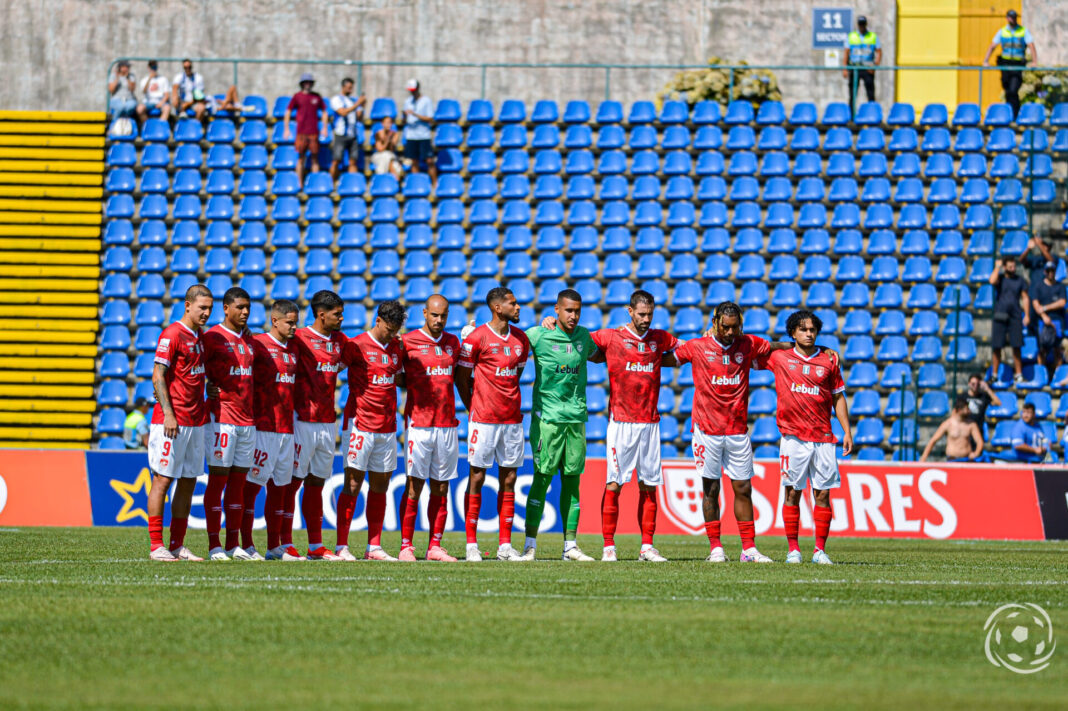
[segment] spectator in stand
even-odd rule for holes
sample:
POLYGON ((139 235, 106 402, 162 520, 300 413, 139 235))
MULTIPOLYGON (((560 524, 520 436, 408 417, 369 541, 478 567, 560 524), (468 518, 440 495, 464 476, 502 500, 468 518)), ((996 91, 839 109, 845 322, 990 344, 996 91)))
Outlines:
POLYGON ((1050 377, 1062 361, 1061 343, 1064 325, 1065 309, 1068 299, 1065 285, 1056 279, 1057 266, 1055 262, 1050 261, 1045 264, 1043 278, 1031 288, 1031 302, 1035 313, 1039 319, 1037 336, 1038 344, 1037 360, 1039 364, 1045 366, 1050 377))
POLYGON ((319 124, 321 115, 321 134, 324 141, 328 136, 329 121, 326 105, 321 95, 313 91, 314 77, 309 73, 303 73, 300 79, 300 91, 294 95, 288 105, 284 118, 284 138, 291 138, 290 124, 291 116, 296 113, 296 128, 295 149, 298 155, 297 170, 298 181, 303 185, 304 155, 310 154, 311 173, 318 172, 319 134, 319 124))
POLYGON ((1027 463, 1040 463, 1045 461, 1049 454, 1050 444, 1038 422, 1034 405, 1026 402, 1021 409, 1021 419, 1014 424, 1011 437, 1012 450, 1007 459, 1027 463))
POLYGON ((362 93, 358 99, 353 99, 352 95, 354 87, 353 79, 346 77, 341 81, 341 92, 332 98, 330 104, 333 111, 337 115, 334 121, 334 134, 332 146, 333 159, 330 170, 332 179, 336 181, 347 149, 349 155, 348 172, 356 173, 364 138, 362 117, 367 98, 362 93))
POLYGON ((425 168, 431 179, 432 183, 436 183, 437 172, 436 161, 431 143, 431 126, 433 110, 431 99, 422 95, 419 82, 413 78, 407 82, 407 89, 410 94, 403 105, 405 154, 411 161, 411 172, 419 172, 425 168))
POLYGON ((372 156, 372 166, 376 174, 392 173, 398 181, 403 177, 403 169, 397 154, 401 149, 401 141, 399 132, 395 128, 392 118, 387 116, 382 120, 380 129, 374 133, 374 152, 372 156))
POLYGON ((147 446, 149 433, 149 413, 152 407, 152 401, 148 398, 142 396, 137 399, 135 407, 127 416, 124 423, 124 431, 123 438, 127 449, 136 450, 145 450, 147 446))
POLYGON ((171 88, 167 79, 158 74, 158 64, 156 60, 149 60, 148 65, 148 73, 142 82, 140 86, 148 112, 157 108, 160 113, 160 118, 165 121, 169 119, 171 111, 170 97, 171 88))
POLYGON ((966 390, 958 397, 966 399, 969 415, 979 428, 984 433, 986 410, 992 404, 998 408, 1002 403, 996 393, 984 379, 982 373, 973 373, 969 378, 966 390))
POLYGON ((1013 355, 1014 381, 1018 384, 1023 382, 1021 349, 1023 344, 1023 329, 1030 324, 1030 299, 1027 292, 1027 281, 1018 274, 1016 259, 1010 255, 996 263, 988 281, 995 287, 994 311, 991 340, 992 356, 992 372, 995 379, 1000 378, 1001 353, 1004 346, 1009 345, 1013 355))
POLYGON ((178 117, 182 116, 187 110, 192 110, 195 118, 202 120, 209 112, 209 108, 213 111, 232 111, 239 114, 243 108, 238 102, 238 96, 236 86, 230 85, 221 103, 217 103, 206 95, 204 80, 201 74, 194 71, 193 64, 189 58, 182 61, 182 72, 176 75, 173 81, 171 103, 178 117))
POLYGON ((114 118, 135 118, 142 123, 146 114, 145 106, 137 101, 135 93, 136 85, 136 78, 130 69, 130 63, 125 60, 120 60, 112 71, 108 81, 108 87, 111 97, 109 103, 110 110, 114 118))
POLYGON ((982 461, 984 443, 980 428, 969 415, 969 404, 966 398, 958 397, 949 416, 937 429, 927 444, 920 458, 920 462, 926 462, 937 442, 944 437, 946 438, 945 453, 945 462, 956 462, 982 461))
POLYGON ((1028 64, 1027 53, 1030 49, 1031 61, 1037 65, 1037 51, 1031 33, 1018 23, 1018 14, 1013 8, 1006 12, 1007 25, 996 33, 984 57, 983 65, 988 67, 991 55, 999 46, 1001 51, 996 64, 1015 68, 1009 70, 1001 69, 1001 82, 1007 103, 1012 107, 1014 117, 1019 113, 1020 104, 1019 91, 1022 85, 1023 69, 1028 64))

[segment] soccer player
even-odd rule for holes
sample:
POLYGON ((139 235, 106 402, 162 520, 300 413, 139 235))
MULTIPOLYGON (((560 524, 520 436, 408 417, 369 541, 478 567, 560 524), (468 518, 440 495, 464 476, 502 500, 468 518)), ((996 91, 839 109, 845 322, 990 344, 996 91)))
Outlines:
MULTIPOLYGON (((752 498, 753 452, 748 430, 749 370, 770 352, 774 346, 769 341, 742 332, 742 312, 733 302, 723 302, 716 306, 713 317, 713 335, 688 341, 674 350, 678 364, 692 363, 695 392, 692 412, 693 426, 692 447, 697 470, 701 474, 704 492, 703 505, 706 532, 712 551, 706 560, 710 562, 727 562, 720 538, 719 491, 723 471, 731 480, 734 493, 734 509, 743 548, 740 558, 742 562, 773 562, 756 548, 752 498)), ((774 344, 776 348, 789 347, 784 344, 774 344)))
POLYGON ((203 336, 204 358, 207 380, 219 389, 218 395, 208 399, 211 418, 205 433, 205 451, 208 455, 209 479, 204 497, 210 561, 242 560, 263 560, 262 556, 251 556, 238 545, 243 515, 243 484, 251 464, 255 441, 252 394, 252 337, 245 334, 250 307, 250 297, 244 289, 234 286, 225 292, 223 299, 224 320, 207 331, 203 336), (220 542, 220 528, 225 490, 226 542, 225 549, 220 542))
POLYGON ((807 483, 811 481, 814 496, 815 548, 811 562, 828 565, 833 563, 824 550, 831 523, 830 490, 841 485, 830 418, 833 411, 843 429, 843 456, 852 452, 853 443, 840 361, 837 355, 815 346, 822 327, 822 321, 809 310, 798 310, 787 319, 786 332, 795 342, 794 349, 776 350, 765 357, 759 365, 774 372, 777 398, 777 423, 781 434, 780 449, 780 467, 783 484, 786 488, 783 517, 789 549, 786 563, 800 564, 802 560, 798 542, 801 497, 807 483))
POLYGON ((298 359, 297 379, 294 397, 296 420, 294 426, 296 461, 293 480, 285 490, 280 545, 285 548, 292 546, 292 529, 296 495, 303 483, 302 514, 308 531, 308 560, 342 561, 322 544, 323 487, 333 471, 337 432, 335 400, 337 375, 342 366, 343 351, 349 339, 341 333, 344 303, 336 293, 323 289, 313 295, 310 305, 315 320, 311 326, 298 329, 294 341, 298 359))
POLYGON ((518 323, 520 308, 512 291, 504 287, 495 287, 487 293, 486 302, 493 315, 490 322, 476 328, 463 339, 456 375, 457 391, 469 413, 468 459, 470 474, 465 501, 466 561, 475 562, 483 560, 477 544, 477 527, 481 502, 481 491, 487 471, 496 460, 499 468, 498 512, 499 532, 498 560, 519 560, 522 556, 511 546, 511 532, 514 513, 514 493, 517 469, 523 461, 524 441, 519 383, 530 348, 526 333, 511 324, 518 323))
POLYGON ((621 487, 637 474, 639 490, 637 515, 642 537, 639 561, 662 562, 667 561, 653 546, 657 512, 657 487, 662 484, 658 399, 661 380, 661 365, 675 365, 674 351, 680 344, 677 338, 663 330, 650 328, 655 306, 654 297, 648 291, 638 290, 632 294, 627 310, 632 322, 616 329, 601 329, 592 334, 593 340, 606 359, 610 394, 610 417, 607 433, 608 462, 607 483, 602 502, 602 525, 604 544, 603 561, 617 561, 614 539, 618 515, 618 498, 621 487))
POLYGON ((544 508, 546 493, 556 473, 561 472, 559 511, 564 521, 565 536, 562 559, 566 561, 593 561, 577 545, 576 537, 580 513, 580 477, 584 470, 586 447, 585 424, 588 418, 586 403, 587 361, 593 359, 603 363, 604 358, 586 329, 578 324, 581 311, 581 297, 576 290, 566 289, 559 292, 555 307, 556 327, 551 330, 538 325, 528 330, 527 335, 535 362, 536 376, 533 388, 532 418, 530 431, 535 472, 526 507, 526 535, 523 560, 535 560, 537 536, 544 508))
POLYGON ((150 559, 157 561, 203 561, 183 545, 193 491, 198 477, 203 473, 204 449, 204 426, 209 417, 204 397, 205 380, 201 330, 209 318, 213 303, 210 291, 198 283, 187 290, 183 318, 162 330, 155 354, 152 381, 157 403, 153 410, 148 443, 148 458, 153 477, 148 497, 150 559), (171 505, 170 545, 165 547, 162 536, 164 502, 173 479, 177 482, 171 505))
POLYGON ((253 337, 253 395, 256 437, 252 466, 244 485, 244 514, 241 533, 243 549, 255 558, 256 553, 252 538, 256 499, 261 488, 266 485, 265 517, 267 526, 267 560, 297 561, 306 559, 291 545, 282 547, 280 538, 284 507, 283 501, 287 487, 291 484, 295 467, 294 428, 294 394, 298 364, 296 347, 292 340, 296 334, 299 312, 297 304, 289 300, 277 300, 271 308, 271 329, 253 337))
POLYGON ((447 520, 449 484, 457 475, 458 443, 454 393, 454 369, 460 354, 460 342, 457 337, 444 331, 448 318, 449 301, 439 295, 432 295, 423 308, 424 327, 404 334, 402 363, 407 390, 405 406, 408 488, 404 503, 401 531, 402 545, 399 557, 400 561, 416 561, 412 541, 418 513, 418 501, 425 483, 429 480, 430 492, 427 510, 427 517, 431 528, 426 559, 432 561, 457 562, 440 544, 447 520))
POLYGON ((403 385, 402 342, 396 337, 406 320, 406 311, 399 301, 386 301, 379 305, 374 327, 349 341, 343 360, 349 364, 349 395, 344 414, 346 426, 351 420, 345 464, 345 488, 339 496, 337 506, 337 542, 335 554, 347 561, 357 560, 348 548, 348 536, 358 496, 366 475, 370 474, 366 506, 368 543, 364 556, 366 560, 397 561, 381 547, 381 534, 386 506, 386 495, 397 460, 396 417, 398 385, 403 385))

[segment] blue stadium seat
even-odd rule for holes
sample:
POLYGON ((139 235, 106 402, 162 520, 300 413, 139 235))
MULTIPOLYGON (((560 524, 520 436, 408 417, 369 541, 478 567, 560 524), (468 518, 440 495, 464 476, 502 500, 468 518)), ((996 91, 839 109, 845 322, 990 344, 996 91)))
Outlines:
POLYGON ((949 131, 944 128, 933 128, 927 130, 924 135, 921 145, 921 150, 928 152, 945 152, 950 150, 951 144, 951 137, 949 131))
POLYGON ((829 129, 825 135, 823 146, 823 150, 828 152, 841 151, 848 151, 853 148, 852 141, 852 134, 849 129, 839 127, 829 129))
POLYGON ((653 123, 656 119, 655 107, 651 101, 636 101, 631 106, 628 116, 627 122, 632 125, 653 123))
POLYGON ((867 152, 883 151, 885 147, 885 136, 882 130, 878 128, 864 128, 859 133, 857 137, 856 150, 867 152))

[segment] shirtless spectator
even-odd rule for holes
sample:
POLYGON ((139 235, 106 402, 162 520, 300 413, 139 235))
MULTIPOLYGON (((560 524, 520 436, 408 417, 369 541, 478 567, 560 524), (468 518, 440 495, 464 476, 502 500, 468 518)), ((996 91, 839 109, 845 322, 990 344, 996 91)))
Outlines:
POLYGON ((381 128, 374 134, 374 152, 372 156, 372 163, 375 174, 382 174, 391 173, 399 181, 404 174, 398 156, 400 149, 400 135, 394 126, 393 119, 387 116, 382 121, 381 128))
MULTIPOLYGON (((208 112, 209 104, 209 98, 206 94, 203 76, 194 70, 192 61, 186 58, 182 63, 182 72, 175 76, 173 83, 171 104, 175 107, 176 114, 180 117, 188 110, 192 110, 196 119, 203 119, 208 112)), ((243 107, 238 104, 238 96, 236 86, 230 85, 221 103, 211 100, 212 108, 217 111, 226 111, 241 112, 243 107)))
POLYGON ((148 111, 159 109, 161 119, 165 121, 169 119, 171 112, 171 106, 170 102, 171 88, 167 78, 158 74, 158 64, 156 60, 149 60, 148 65, 148 73, 141 83, 141 89, 148 111))
POLYGON ((984 443, 980 429, 970 415, 968 399, 959 396, 950 415, 937 429, 923 451, 920 461, 926 462, 937 442, 944 437, 946 438, 945 451, 945 462, 966 462, 979 460, 983 452, 984 443))

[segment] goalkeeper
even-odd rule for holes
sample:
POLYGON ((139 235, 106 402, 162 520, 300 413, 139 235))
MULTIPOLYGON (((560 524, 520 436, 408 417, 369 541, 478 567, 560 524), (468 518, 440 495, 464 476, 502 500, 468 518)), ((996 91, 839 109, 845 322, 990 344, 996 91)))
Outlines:
POLYGON ((580 478, 585 466, 586 442, 585 424, 588 417, 586 402, 587 361, 604 362, 587 329, 578 325, 581 309, 581 296, 575 290, 566 289, 557 294, 555 328, 536 326, 526 331, 535 363, 536 376, 533 388, 532 419, 529 437, 533 451, 534 475, 526 506, 526 538, 522 560, 535 560, 536 539, 544 509, 546 493, 557 471, 562 474, 558 510, 564 521, 565 537, 562 560, 593 561, 577 547, 576 538, 580 512, 580 478))

